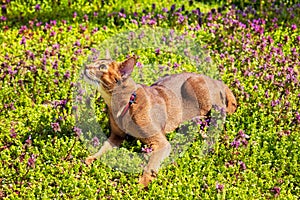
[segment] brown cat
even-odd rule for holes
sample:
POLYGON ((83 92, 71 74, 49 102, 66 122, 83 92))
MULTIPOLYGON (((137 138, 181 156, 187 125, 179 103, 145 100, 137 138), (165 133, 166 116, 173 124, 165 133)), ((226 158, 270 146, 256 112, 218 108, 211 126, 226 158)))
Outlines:
POLYGON ((135 83, 130 76, 136 63, 136 57, 131 57, 123 62, 119 63, 110 59, 104 59, 98 60, 91 64, 86 66, 84 70, 84 77, 91 83, 97 85, 103 98, 108 106, 111 131, 111 135, 98 152, 85 160, 86 164, 90 164, 104 153, 109 150, 120 145, 127 134, 139 139, 153 149, 148 163, 139 182, 146 187, 156 175, 162 161, 169 156, 171 146, 165 136, 165 134, 174 130, 183 122, 191 119, 197 116, 206 116, 214 104, 225 109, 227 113, 231 113, 235 112, 237 105, 234 95, 226 85, 219 81, 215 80, 203 75, 192 73, 182 73, 165 77, 155 83, 151 86, 147 86, 135 83))

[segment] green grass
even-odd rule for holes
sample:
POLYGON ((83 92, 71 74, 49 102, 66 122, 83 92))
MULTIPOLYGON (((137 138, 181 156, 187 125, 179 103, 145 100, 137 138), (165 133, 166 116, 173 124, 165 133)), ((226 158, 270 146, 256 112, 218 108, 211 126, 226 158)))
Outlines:
MULTIPOLYGON (((185 1, 185 11, 181 12, 185 19, 183 23, 178 22, 180 16, 162 12, 162 8, 169 8, 176 3, 176 10, 182 6, 181 1, 160 1, 152 12, 152 0, 119 2, 115 1, 80 1, 68 5, 68 1, 43 2, 37 1, 13 1, 7 4, 7 8, 2 10, 0 16, 5 16, 6 20, 0 19, 0 101, 0 198, 9 199, 196 199, 296 199, 300 197, 299 148, 299 116, 300 110, 299 63, 300 25, 297 17, 300 13, 299 5, 288 5, 294 9, 286 9, 285 5, 272 7, 271 3, 266 5, 267 10, 251 11, 251 8, 242 8, 246 16, 229 6, 219 9, 222 5, 217 3, 207 4, 194 1, 192 5, 185 1), (212 71, 217 70, 223 80, 233 91, 237 98, 239 106, 237 112, 227 117, 225 125, 211 153, 203 156, 202 148, 204 141, 198 127, 192 130, 194 134, 199 134, 186 151, 159 171, 158 176, 149 186, 147 190, 141 189, 137 183, 141 173, 128 173, 111 168, 106 162, 95 161, 92 166, 85 166, 84 161, 90 153, 86 144, 73 130, 77 125, 72 108, 76 103, 73 95, 77 88, 72 84, 77 81, 80 70, 86 61, 91 48, 101 48, 103 41, 125 31, 146 27, 156 30, 160 28, 173 29, 179 34, 186 32, 192 36, 199 49, 205 48, 213 62, 212 71), (142 18, 150 12, 150 18, 154 18, 158 14, 164 15, 166 19, 157 19, 157 25, 142 25, 142 18), (190 11, 199 7, 203 15, 201 19, 190 11), (246 140, 238 137, 240 129, 250 137, 246 140), (207 13, 213 8, 219 10, 220 15, 212 11, 212 20, 207 13), (60 131, 55 131, 50 123, 59 123, 60 131), (235 149, 232 144, 234 140, 244 141, 235 149), (118 14, 123 7, 127 18, 121 18, 118 14), (41 3, 41 11, 35 11, 34 6, 41 3), (191 30, 202 21, 200 30, 191 30), (54 106, 62 100, 68 100, 62 105, 54 106), (224 185, 224 189, 217 189, 217 184, 224 185), (20 31, 22 25, 26 25, 28 29, 20 31), (26 44, 20 44, 23 36, 26 40, 26 44), (84 14, 88 14, 88 21, 84 20, 84 14), (46 23, 51 24, 51 28, 46 29, 46 23), (39 21, 43 22, 41 26, 35 26, 39 21), (116 12, 113 18, 107 15, 116 12), (73 18, 73 12, 77 12, 77 17, 73 18), (132 23, 133 19, 137 21, 138 25, 132 23), (262 19, 266 21, 254 21, 255 19, 262 19), (98 12, 98 16, 94 16, 93 12, 98 12), (77 40, 80 44, 74 45, 77 40)), ((158 56, 153 48, 142 48, 120 55, 116 58, 121 61, 128 53, 136 53, 144 67, 140 69, 136 68, 133 74, 134 79, 149 84, 164 74, 186 71, 197 71, 197 68, 176 53, 162 52, 158 56), (180 64, 178 68, 173 67, 176 62, 180 64), (159 66, 165 66, 161 72, 159 66)), ((97 120, 104 134, 109 135, 107 114, 103 100, 98 95, 93 99, 97 120)), ((139 141, 133 140, 123 144, 123 152, 139 152, 143 146, 139 141)), ((259 8, 259 2, 253 6, 259 8)))

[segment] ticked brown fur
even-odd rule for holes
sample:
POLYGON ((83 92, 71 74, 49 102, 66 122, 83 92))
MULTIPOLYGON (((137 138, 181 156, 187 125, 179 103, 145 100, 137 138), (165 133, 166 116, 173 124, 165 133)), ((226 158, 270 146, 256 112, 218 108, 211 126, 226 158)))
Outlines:
POLYGON ((140 180, 141 185, 147 186, 156 175, 162 161, 169 156, 171 148, 170 144, 166 138, 165 134, 174 130, 183 122, 191 119, 197 116, 206 116, 211 109, 213 105, 226 109, 227 114, 235 112, 237 104, 234 96, 229 88, 221 82, 200 74, 190 73, 185 73, 167 76, 158 81, 151 86, 140 85, 134 82, 130 75, 135 65, 136 61, 135 57, 131 57, 122 63, 118 63, 109 59, 99 60, 85 67, 84 74, 87 80, 92 83, 97 85, 108 107, 111 131, 111 135, 98 152, 86 159, 86 164, 90 164, 104 153, 114 147, 118 147, 122 142, 127 134, 139 139, 153 149, 148 163, 140 180), (132 104, 124 115, 122 114, 133 92, 136 92, 136 101, 132 104))

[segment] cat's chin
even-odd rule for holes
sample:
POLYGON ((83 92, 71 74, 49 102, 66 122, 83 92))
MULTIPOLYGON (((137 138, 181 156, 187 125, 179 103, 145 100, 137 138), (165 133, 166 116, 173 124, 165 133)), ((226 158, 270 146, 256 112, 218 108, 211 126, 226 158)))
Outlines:
POLYGON ((84 79, 87 83, 92 85, 96 87, 100 87, 100 85, 98 81, 90 78, 89 76, 84 73, 83 72, 83 77, 84 79))

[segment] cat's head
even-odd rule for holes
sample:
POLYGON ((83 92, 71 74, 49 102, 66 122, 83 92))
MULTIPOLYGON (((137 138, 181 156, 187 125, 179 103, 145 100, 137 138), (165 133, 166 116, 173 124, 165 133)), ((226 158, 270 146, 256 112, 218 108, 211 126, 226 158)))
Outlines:
POLYGON ((90 83, 99 87, 105 91, 107 93, 111 93, 114 88, 117 84, 120 84, 126 79, 130 76, 136 63, 136 58, 137 57, 133 56, 129 58, 122 62, 117 62, 110 59, 100 59, 86 66, 85 67, 84 72, 84 76, 86 80, 90 83))

